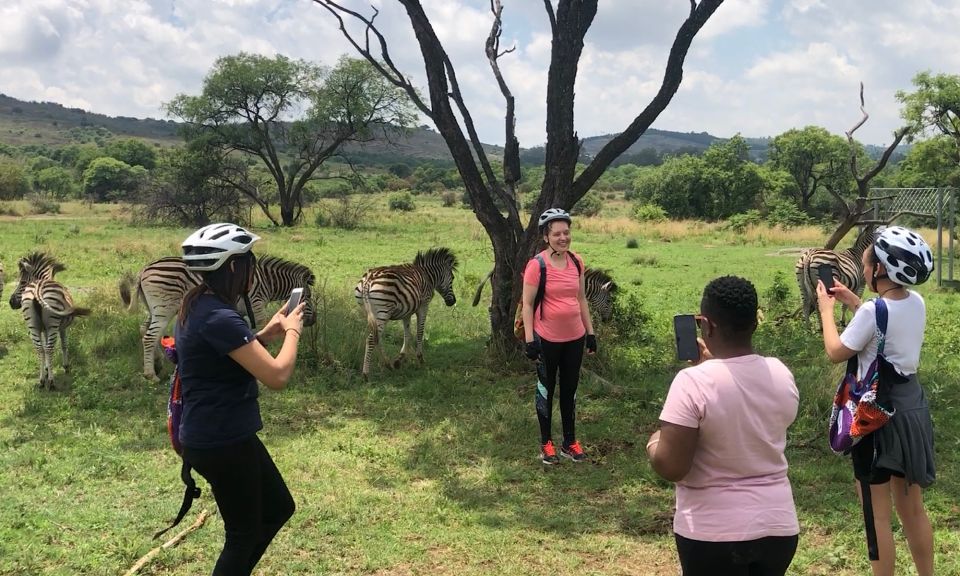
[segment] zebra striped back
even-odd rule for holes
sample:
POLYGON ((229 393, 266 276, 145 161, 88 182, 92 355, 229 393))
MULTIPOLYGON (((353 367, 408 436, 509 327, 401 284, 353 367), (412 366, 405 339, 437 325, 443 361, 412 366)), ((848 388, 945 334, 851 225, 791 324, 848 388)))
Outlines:
POLYGON ((35 252, 22 258, 18 262, 19 276, 18 283, 10 297, 9 304, 12 309, 21 309, 22 292, 28 284, 34 281, 44 279, 52 279, 57 272, 63 271, 67 268, 52 256, 41 252, 35 252))
MULTIPOLYGON (((120 285, 121 299, 132 309, 141 300, 148 311, 148 316, 141 328, 144 350, 144 375, 151 379, 156 379, 156 368, 154 362, 158 357, 156 351, 162 332, 178 312, 183 298, 189 290, 201 283, 202 277, 198 273, 189 271, 180 257, 165 257, 147 265, 135 279, 123 279, 120 285), (132 296, 132 285, 136 286, 137 297, 132 296)), ((268 302, 286 299, 293 287, 304 287, 304 326, 310 326, 316 321, 310 289, 316 281, 313 273, 303 265, 272 256, 258 257, 252 288, 249 294, 252 310, 247 313, 253 315, 259 325, 268 321, 266 306, 268 302)), ((242 308, 242 302, 237 305, 242 308)))
POLYGON ((616 284, 606 271, 597 269, 587 269, 584 274, 584 278, 585 296, 592 310, 596 311, 604 322, 608 321, 612 318, 613 310, 613 297, 619 287, 616 284))
MULTIPOLYGON (((864 251, 874 242, 876 225, 868 225, 860 232, 853 246, 844 250, 811 249, 803 251, 795 266, 795 271, 802 298, 802 311, 805 321, 817 309, 816 288, 819 276, 820 265, 828 264, 832 266, 834 279, 838 281, 860 297, 863 293, 865 288, 862 259, 864 251)), ((845 318, 846 306, 841 319, 845 318)))
POLYGON ((426 313, 435 291, 440 294, 447 306, 455 305, 456 298, 453 288, 454 275, 458 265, 455 255, 448 248, 438 248, 417 253, 413 263, 372 268, 365 273, 354 289, 356 302, 367 311, 368 337, 362 374, 367 375, 369 370, 369 358, 373 346, 379 343, 379 332, 389 320, 402 320, 405 326, 404 343, 401 353, 401 359, 406 351, 410 316, 416 314, 418 319, 416 342, 418 358, 422 359, 422 347, 423 329, 426 313))
POLYGON ((21 311, 28 328, 40 361, 40 374, 39 383, 41 387, 53 389, 53 375, 52 364, 55 344, 58 334, 61 342, 62 362, 65 370, 69 370, 69 360, 67 349, 66 330, 75 317, 89 314, 89 310, 75 306, 72 297, 65 286, 50 278, 33 281, 25 285, 22 291, 22 304, 21 311))

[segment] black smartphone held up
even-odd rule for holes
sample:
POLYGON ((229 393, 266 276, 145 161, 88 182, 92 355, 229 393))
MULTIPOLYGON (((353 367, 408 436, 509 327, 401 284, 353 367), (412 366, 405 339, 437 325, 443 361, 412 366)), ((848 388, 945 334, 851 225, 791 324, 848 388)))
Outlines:
POLYGON ((294 288, 292 290, 285 310, 285 314, 289 314, 293 310, 299 305, 303 292, 303 288, 294 288))
POLYGON ((674 316, 674 326, 676 342, 677 356, 678 360, 694 361, 695 362, 700 359, 700 350, 697 338, 697 321, 694 315, 686 314, 674 316))
POLYGON ((833 268, 831 264, 827 263, 821 263, 818 268, 819 279, 823 282, 828 294, 833 294, 834 279, 833 274, 833 268))

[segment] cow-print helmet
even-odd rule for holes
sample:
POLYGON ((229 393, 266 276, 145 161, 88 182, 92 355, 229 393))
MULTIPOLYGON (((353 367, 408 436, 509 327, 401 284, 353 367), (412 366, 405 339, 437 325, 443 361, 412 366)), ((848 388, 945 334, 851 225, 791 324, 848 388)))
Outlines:
POLYGON ((874 246, 875 253, 880 261, 885 266, 889 279, 901 285, 918 285, 924 283, 930 276, 934 270, 934 263, 931 249, 921 236, 911 230, 898 226, 893 226, 882 230, 877 237, 874 246))

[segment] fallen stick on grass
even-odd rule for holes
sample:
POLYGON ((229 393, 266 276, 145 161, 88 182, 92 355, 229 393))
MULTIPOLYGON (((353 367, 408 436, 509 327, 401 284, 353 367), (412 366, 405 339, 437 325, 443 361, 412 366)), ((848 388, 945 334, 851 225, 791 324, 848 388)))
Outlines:
POLYGON ((163 550, 173 547, 186 537, 189 533, 201 527, 205 522, 207 518, 213 515, 204 509, 198 516, 194 523, 161 545, 153 549, 137 561, 123 576, 133 576, 140 570, 150 561, 163 550))

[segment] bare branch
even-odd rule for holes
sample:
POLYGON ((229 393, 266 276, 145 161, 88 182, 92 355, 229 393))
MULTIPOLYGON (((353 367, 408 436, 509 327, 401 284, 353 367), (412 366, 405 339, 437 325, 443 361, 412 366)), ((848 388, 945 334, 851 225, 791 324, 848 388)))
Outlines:
POLYGON ((380 13, 375 7, 371 7, 374 13, 372 17, 368 18, 357 12, 344 7, 331 0, 313 0, 332 14, 338 21, 341 33, 355 49, 361 55, 389 82, 405 91, 420 111, 433 120, 433 112, 426 104, 417 92, 415 88, 394 63, 390 55, 385 37, 374 24, 375 19, 380 13), (365 40, 363 48, 347 29, 341 12, 365 24, 365 40), (371 32, 376 37, 379 44, 382 61, 373 56, 370 46, 370 36, 371 32))
POLYGON ((868 120, 869 116, 865 109, 864 98, 864 86, 862 80, 860 83, 860 110, 862 111, 863 115, 859 122, 854 125, 850 130, 845 133, 848 139, 848 140, 852 140, 854 132, 858 129, 868 120))
POLYGON ((515 184, 520 180, 519 155, 519 144, 515 134, 515 99, 504 79, 498 63, 499 57, 512 51, 514 48, 501 52, 499 48, 502 31, 502 12, 503 8, 501 0, 490 0, 491 10, 494 16, 492 26, 486 42, 486 54, 493 73, 506 102, 505 121, 505 147, 503 168, 506 191, 496 185, 492 186, 507 207, 510 218, 516 225, 520 225, 519 214, 516 204, 515 184))
POLYGON ((556 33, 557 22, 555 13, 552 4, 552 0, 544 0, 545 9, 546 9, 551 27, 552 33, 556 33))

